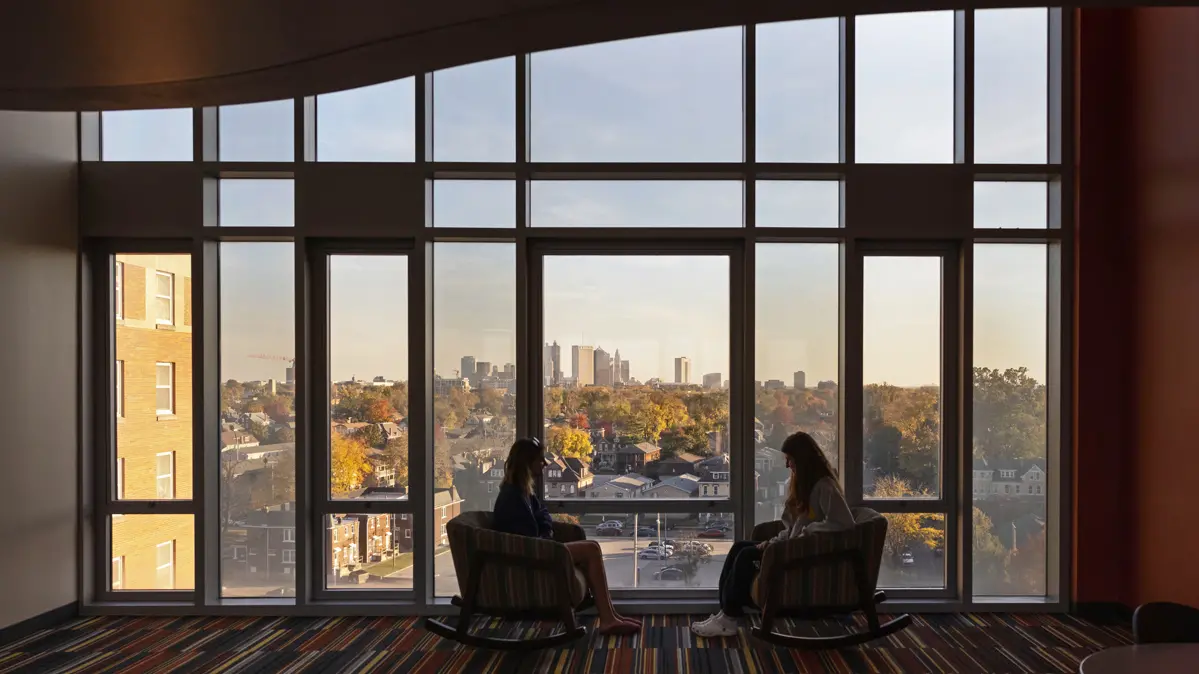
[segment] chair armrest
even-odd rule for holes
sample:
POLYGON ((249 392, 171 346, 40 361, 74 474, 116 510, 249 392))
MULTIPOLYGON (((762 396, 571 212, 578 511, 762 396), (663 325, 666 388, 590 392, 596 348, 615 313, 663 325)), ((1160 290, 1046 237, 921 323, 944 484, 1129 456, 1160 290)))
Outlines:
POLYGON ((769 540, 779 533, 784 528, 784 524, 779 520, 760 523, 754 527, 751 540, 760 542, 769 540))
POLYGON ((582 527, 576 524, 553 521, 553 540, 560 543, 565 543, 586 540, 586 536, 582 527))

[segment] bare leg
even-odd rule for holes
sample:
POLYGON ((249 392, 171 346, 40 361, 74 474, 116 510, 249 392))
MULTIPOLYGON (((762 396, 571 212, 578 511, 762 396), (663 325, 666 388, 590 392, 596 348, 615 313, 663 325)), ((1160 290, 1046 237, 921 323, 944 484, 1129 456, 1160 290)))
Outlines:
POLYGON ((565 544, 575 565, 583 570, 588 580, 588 584, 594 596, 600 620, 600 632, 605 633, 632 633, 640 629, 640 621, 626 618, 617 613, 612 602, 602 558, 602 550, 596 541, 576 541, 565 544))

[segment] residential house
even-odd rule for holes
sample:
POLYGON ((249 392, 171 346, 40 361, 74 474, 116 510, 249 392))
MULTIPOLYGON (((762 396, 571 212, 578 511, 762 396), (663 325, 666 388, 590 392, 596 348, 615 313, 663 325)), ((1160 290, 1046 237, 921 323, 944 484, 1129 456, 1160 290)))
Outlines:
POLYGON ((448 547, 449 541, 446 529, 446 524, 461 513, 463 500, 453 486, 447 489, 435 489, 433 496, 433 514, 437 547, 442 548, 448 547))
POLYGON ((585 490, 593 484, 594 477, 587 463, 577 458, 551 456, 543 472, 544 492, 546 498, 568 498, 581 497, 585 490))
POLYGON ((223 430, 220 435, 221 451, 230 451, 259 446, 259 440, 253 435, 245 431, 227 430, 223 430))
POLYGON ((348 516, 358 518, 358 542, 357 551, 360 556, 356 563, 365 564, 382 561, 392 555, 395 549, 393 522, 394 515, 389 513, 374 513, 348 516))
POLYGON ((661 449, 652 443, 644 442, 634 444, 620 440, 603 440, 593 446, 593 453, 596 471, 614 472, 619 474, 626 473, 642 473, 648 463, 660 460, 661 456, 661 449))
POLYGON ((353 567, 358 566, 360 558, 358 553, 359 539, 359 520, 354 516, 331 515, 326 520, 327 534, 325 538, 325 557, 330 560, 329 573, 333 580, 347 576, 353 567))
POLYGON ((1038 459, 998 459, 990 461, 980 458, 973 461, 973 494, 976 499, 998 498, 1002 497, 1045 498, 1047 491, 1047 477, 1045 461, 1038 459))
POLYGON ((295 512, 291 501, 278 506, 273 506, 250 512, 240 521, 229 526, 226 530, 228 534, 222 556, 222 570, 227 584, 278 584, 282 586, 294 584, 295 562, 295 512))
POLYGON ((684 452, 674 456, 662 458, 649 464, 646 468, 646 475, 660 479, 672 476, 698 473, 698 465, 703 461, 703 457, 693 454, 684 452))
POLYGON ((260 426, 265 429, 269 429, 273 423, 273 421, 270 416, 263 412, 250 412, 242 415, 242 423, 246 429, 252 428, 256 425, 260 426))
POLYGON ((654 482, 652 479, 633 473, 619 475, 595 475, 592 484, 586 491, 588 498, 641 498, 644 492, 652 486, 654 482))
POLYGON ((667 476, 658 483, 650 487, 643 492, 642 498, 658 498, 667 499, 694 498, 700 490, 701 478, 688 474, 674 476, 667 476))
POLYGON ((467 457, 461 470, 456 467, 453 478, 453 486, 464 502, 464 508, 469 511, 492 511, 505 473, 503 461, 495 458, 483 458, 467 457))
POLYGON ((393 422, 383 422, 378 425, 386 442, 387 441, 395 440, 404 436, 406 432, 406 426, 393 422))

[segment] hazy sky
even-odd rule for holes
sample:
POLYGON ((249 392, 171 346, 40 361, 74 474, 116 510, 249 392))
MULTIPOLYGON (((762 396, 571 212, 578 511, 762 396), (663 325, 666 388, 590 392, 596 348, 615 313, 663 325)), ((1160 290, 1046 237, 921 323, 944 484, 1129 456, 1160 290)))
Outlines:
MULTIPOLYGON (((727 28, 582 47, 533 55, 530 80, 531 158, 537 161, 739 161, 742 157, 741 28, 727 28)), ((672 378, 674 356, 691 357, 693 382, 714 371, 728 379, 729 263, 724 257, 555 257, 546 260, 545 337, 563 345, 563 371, 570 374, 570 346, 580 342, 620 351, 637 379, 672 378)), ((880 162, 950 162, 953 148, 953 20, 951 12, 861 17, 857 26, 857 160, 880 162)), ((763 25, 758 31, 756 152, 760 161, 837 161, 838 24, 836 18, 763 25)), ((835 244, 760 244, 757 250, 756 379, 784 379, 801 368, 810 382, 837 378, 839 251, 835 244)), ((976 157, 981 162, 1042 163, 1046 156, 1046 10, 982 10, 976 21, 976 157)), ((501 365, 515 361, 515 246, 501 243, 438 243, 434 260, 435 368, 448 377, 466 354, 501 365)), ((546 182, 531 185, 531 226, 741 226, 744 203, 738 182, 546 182)), ((282 378, 284 363, 247 358, 254 353, 294 356, 294 255, 288 243, 227 243, 222 245, 222 378, 282 378)), ((937 382, 940 268, 930 259, 873 259, 865 262, 865 379, 907 385, 937 382)), ((331 272, 331 365, 334 378, 407 377, 406 263, 402 258, 335 258, 331 272)), ((1026 366, 1043 382, 1045 369, 1046 255, 1045 245, 987 245, 976 248, 974 361, 992 367, 1026 366)), ((439 72, 434 77, 434 155, 446 161, 510 161, 515 155, 514 59, 503 59, 439 72)), ((318 159, 344 161, 412 161, 414 152, 412 79, 318 97, 318 159)), ((190 160, 191 112, 180 110, 104 114, 105 159, 190 160)), ((221 109, 221 157, 239 161, 293 161, 292 103, 284 101, 221 109)), ((440 181, 434 187, 436 226, 512 227, 516 191, 511 181, 440 181)), ((838 196, 835 182, 759 182, 756 217, 759 226, 837 226, 838 196)), ((222 181, 221 223, 288 226, 294 221, 292 184, 287 181, 222 181)), ((1042 184, 989 183, 976 185, 976 224, 997 227, 1045 227, 1046 191, 1042 184)))

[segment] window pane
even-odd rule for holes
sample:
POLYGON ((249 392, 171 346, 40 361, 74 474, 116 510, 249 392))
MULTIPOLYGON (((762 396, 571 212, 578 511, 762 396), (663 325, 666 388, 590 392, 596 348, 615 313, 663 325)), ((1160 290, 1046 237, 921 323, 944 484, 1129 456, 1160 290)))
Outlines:
POLYGON ((123 578, 109 578, 110 586, 113 590, 137 591, 158 590, 190 590, 194 588, 194 562, 195 556, 193 516, 189 514, 155 515, 128 514, 115 516, 110 520, 111 532, 111 555, 113 559, 122 558, 123 578))
POLYGON ((756 181, 756 227, 840 227, 841 193, 841 181, 756 181))
POLYGON ((869 498, 930 498, 940 494, 941 432, 941 325, 942 259, 938 257, 896 257, 870 256, 864 257, 863 356, 863 435, 863 494, 869 498))
POLYGON ((1047 356, 1048 274, 1048 250, 1045 244, 977 244, 974 249, 973 440, 973 591, 975 595, 1043 595, 1046 591, 1046 535, 1048 488, 1047 356))
POLYGON ((226 106, 219 107, 219 159, 226 162, 235 161, 263 161, 290 162, 294 160, 294 101, 289 100, 226 106))
POLYGON ((172 295, 173 285, 173 278, 170 274, 156 273, 157 295, 168 297, 168 298, 172 295))
POLYGON ((278 242, 220 243, 220 314, 221 444, 220 479, 221 577, 222 597, 295 596, 294 572, 285 570, 277 553, 291 546, 281 546, 285 531, 294 528, 295 468, 294 284, 295 256, 293 243, 278 242))
POLYGON ((742 28, 733 27, 632 39, 531 54, 531 159, 538 161, 670 161, 683 162, 742 160, 742 28))
POLYGON ((941 589, 945 587, 945 515, 938 513, 885 513, 888 525, 878 583, 879 588, 924 589, 941 589))
MULTIPOLYGON (((503 461, 515 437, 516 415, 515 397, 516 345, 516 244, 439 242, 434 244, 433 286, 434 416, 435 423, 433 477, 435 507, 431 529, 435 550, 444 551, 448 545, 441 526, 458 511, 492 511, 503 473, 503 461), (442 520, 443 506, 447 517, 442 520)), ((436 592, 439 597, 459 592, 450 554, 435 556, 436 592)))
POLYGON ((173 323, 172 308, 171 299, 163 297, 157 297, 154 299, 155 311, 155 318, 160 323, 169 325, 173 323))
POLYGON ((374 499, 406 499, 408 455, 407 415, 408 333, 408 257, 401 255, 337 255, 329 257, 329 365, 334 384, 330 414, 332 422, 330 449, 330 494, 333 498, 374 499))
POLYGON ((1048 123, 1048 8, 1021 8, 1014 9, 980 10, 975 12, 975 161, 981 163, 1044 163, 1047 159, 1048 123))
POLYGON ((798 431, 810 433, 825 452, 834 468, 838 465, 839 443, 839 288, 840 244, 758 244, 756 248, 755 391, 755 418, 762 426, 753 464, 757 472, 756 523, 780 519, 791 475, 780 450, 788 434, 798 431))
POLYGON ((219 225, 224 226, 291 227, 295 225, 294 206, 294 179, 222 179, 219 188, 219 225))
POLYGON ((530 184, 531 226, 543 227, 739 227, 743 225, 743 184, 736 181, 537 181, 530 184))
POLYGON ((757 26, 756 86, 757 94, 756 156, 758 161, 777 162, 838 162, 840 157, 840 50, 841 18, 826 18, 765 24, 757 26))
POLYGON ((544 334, 551 352, 556 344, 571 366, 556 385, 551 381, 544 390, 547 448, 564 461, 564 480, 575 484, 591 498, 705 498, 727 498, 731 478, 727 460, 729 399, 727 390, 701 388, 694 373, 715 374, 718 379, 729 372, 729 259, 723 256, 547 256, 544 260, 544 334), (617 307, 625 320, 615 321, 595 307, 617 307))
POLYGON ((433 152, 435 161, 513 162, 516 158, 516 87, 515 78, 516 58, 504 58, 437 71, 433 75, 433 152))
POLYGON ((116 361, 122 362, 122 421, 116 424, 116 454, 109 460, 125 459, 124 498, 132 500, 153 500, 158 498, 156 454, 167 452, 176 452, 176 482, 172 498, 187 499, 192 498, 192 345, 190 255, 117 254, 116 258, 124 267, 124 319, 116 324, 113 335, 116 361), (177 317, 172 329, 160 329, 155 306, 156 276, 159 271, 175 275, 177 317))
POLYGON ((974 224, 976 228, 1011 228, 1042 229, 1047 228, 1048 208, 1048 184, 1043 182, 976 182, 974 190, 974 224))
POLYGON ((103 161, 191 161, 193 157, 193 116, 191 108, 181 109, 112 111, 101 112, 102 157, 103 161))
MULTIPOLYGON (((372 514, 333 514, 325 518, 324 545, 326 588, 334 590, 411 590, 413 577, 411 535, 411 519, 403 520, 397 514, 376 513, 372 514)), ((294 549, 294 543, 287 543, 288 547, 294 549)))
POLYGON ((621 513, 574 516, 557 516, 576 520, 583 526, 588 538, 599 541, 603 552, 609 584, 613 589, 714 589, 718 587, 721 568, 733 542, 733 513, 703 513, 698 514, 633 514, 621 513))
POLYGON ((433 182, 433 225, 439 227, 479 227, 484 228, 515 227, 516 187, 514 181, 498 180, 438 180, 433 182))
POLYGON ((951 163, 954 159, 954 62, 955 28, 953 11, 858 16, 856 22, 856 161, 860 163, 951 163))
POLYGON ((362 162, 412 162, 415 157, 415 90, 413 77, 340 92, 317 96, 316 107, 317 122, 316 155, 318 161, 362 162))

